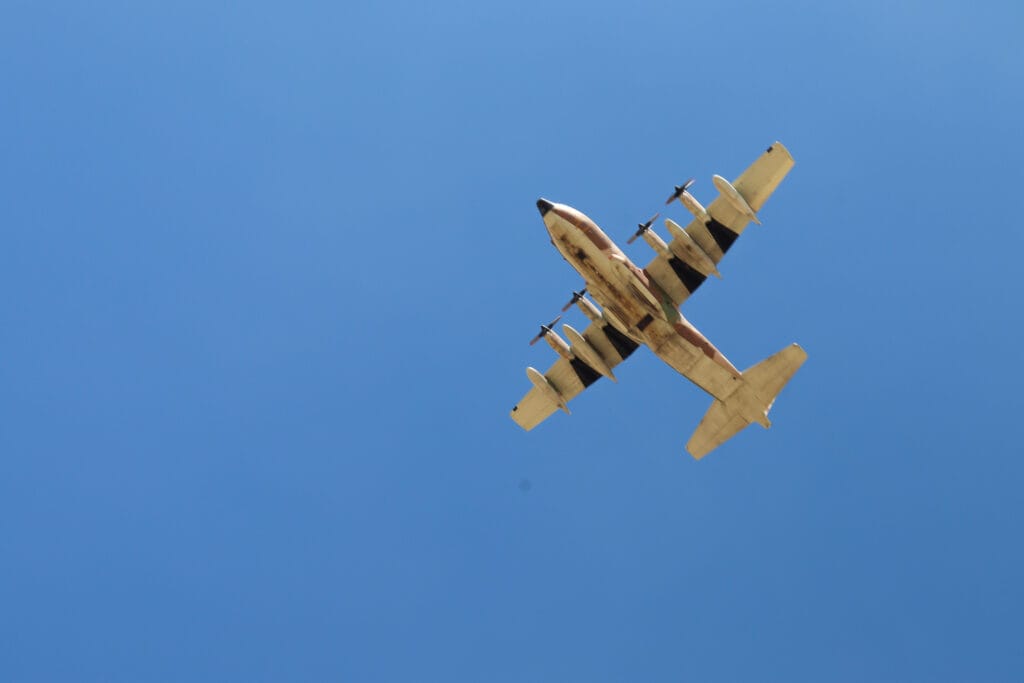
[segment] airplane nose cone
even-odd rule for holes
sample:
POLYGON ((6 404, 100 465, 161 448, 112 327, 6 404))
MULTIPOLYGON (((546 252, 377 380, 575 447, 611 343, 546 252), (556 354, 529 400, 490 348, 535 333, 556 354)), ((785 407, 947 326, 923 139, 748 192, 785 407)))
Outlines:
POLYGON ((539 211, 542 217, 546 215, 553 207, 553 204, 544 198, 539 198, 536 203, 539 211))

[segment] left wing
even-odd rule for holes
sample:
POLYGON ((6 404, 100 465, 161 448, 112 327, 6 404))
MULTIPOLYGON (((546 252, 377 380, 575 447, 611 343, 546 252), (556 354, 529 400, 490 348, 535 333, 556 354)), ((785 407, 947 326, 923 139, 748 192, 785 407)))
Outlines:
MULTIPOLYGON (((706 209, 711 220, 707 222, 695 218, 685 227, 686 239, 674 238, 669 245, 669 253, 657 255, 645 270, 671 298, 677 308, 704 282, 706 276, 687 262, 687 251, 696 248, 697 259, 707 258, 716 266, 749 223, 749 219, 720 194, 706 209)), ((755 212, 760 209, 795 163, 791 155, 782 143, 776 141, 731 184, 755 212)))
MULTIPOLYGON (((603 376, 582 358, 587 354, 578 352, 571 353, 571 358, 560 357, 545 374, 544 378, 562 401, 567 403, 603 376)), ((605 320, 595 320, 581 334, 592 350, 598 352, 608 368, 614 368, 629 356, 639 345, 605 320)), ((553 401, 550 394, 535 385, 511 411, 511 418, 528 432, 562 407, 553 401)))

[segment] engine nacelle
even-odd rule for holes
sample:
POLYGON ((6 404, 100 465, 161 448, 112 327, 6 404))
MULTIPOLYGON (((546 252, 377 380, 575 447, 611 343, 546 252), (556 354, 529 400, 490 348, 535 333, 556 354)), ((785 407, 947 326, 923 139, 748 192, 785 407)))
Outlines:
POLYGON ((628 326, 626 325, 608 309, 602 310, 585 297, 580 297, 576 303, 577 305, 591 321, 602 326, 608 324, 612 325, 612 327, 637 343, 644 343, 642 339, 635 338, 630 332, 628 326))
POLYGON ((552 349, 562 357, 568 360, 573 360, 573 353, 568 345, 553 329, 549 329, 543 337, 552 349))
POLYGON ((563 397, 550 383, 545 376, 533 367, 526 367, 526 373, 529 379, 545 398, 567 414, 571 414, 563 397))
POLYGON ((670 219, 666 219, 665 223, 667 228, 674 238, 672 249, 673 253, 688 265, 704 276, 713 275, 722 278, 714 262, 683 228, 670 219))
POLYGON ((603 322, 603 317, 601 311, 588 299, 585 296, 581 296, 576 303, 579 309, 593 322, 603 322))
POLYGON ((724 178, 718 175, 714 175, 712 179, 715 186, 721 193, 724 198, 740 213, 744 215, 757 224, 761 224, 754 211, 731 183, 724 178))
POLYGON ((669 250, 668 245, 664 242, 660 236, 655 233, 651 229, 647 229, 642 233, 642 237, 655 252, 659 254, 669 255, 669 250))
POLYGON ((598 351, 591 346, 579 332, 567 324, 562 326, 572 345, 572 350, 582 361, 602 375, 610 379, 616 383, 617 381, 610 368, 598 351))
POLYGON ((681 202, 697 219, 703 222, 707 222, 710 218, 708 213, 704 206, 691 194, 687 191, 683 191, 679 198, 681 202))

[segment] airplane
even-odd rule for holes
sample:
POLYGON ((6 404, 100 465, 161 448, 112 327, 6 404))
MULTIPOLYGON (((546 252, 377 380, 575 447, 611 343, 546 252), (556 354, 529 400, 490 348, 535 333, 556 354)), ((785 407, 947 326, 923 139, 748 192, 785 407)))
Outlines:
POLYGON ((651 229, 659 214, 639 226, 629 243, 641 236, 657 254, 645 268, 637 267, 592 219, 570 206, 539 199, 536 204, 554 246, 585 280, 585 287, 572 295, 563 312, 575 304, 591 321, 582 334, 567 324, 562 326, 568 343, 552 329, 561 316, 543 327, 530 345, 543 338, 560 357, 545 374, 530 366, 525 371, 533 387, 511 411, 511 418, 528 432, 558 410, 569 413, 568 402, 603 376, 617 382, 613 370, 643 343, 663 361, 713 397, 711 405, 685 448, 697 461, 752 423, 770 428, 768 414, 778 394, 805 361, 808 354, 795 343, 741 372, 678 311, 680 306, 711 274, 721 278, 717 265, 750 222, 760 223, 757 213, 795 163, 784 145, 776 141, 732 183, 718 175, 712 177, 719 194, 706 209, 689 191, 693 179, 675 188, 666 205, 678 199, 695 218, 684 228, 667 218, 665 224, 673 239, 668 244, 651 229), (589 292, 599 307, 587 298, 589 292))

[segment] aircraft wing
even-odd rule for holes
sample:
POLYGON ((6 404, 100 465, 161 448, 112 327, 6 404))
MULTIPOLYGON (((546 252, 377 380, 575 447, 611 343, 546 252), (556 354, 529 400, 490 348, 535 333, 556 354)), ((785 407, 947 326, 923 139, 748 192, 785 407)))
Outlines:
MULTIPOLYGON (((695 218, 684 229, 690 240, 673 239, 669 245, 670 253, 657 255, 645 270, 672 299, 675 306, 681 305, 706 279, 706 275, 687 262, 687 252, 695 244, 698 249, 698 259, 706 256, 716 266, 749 223, 748 217, 737 210, 720 194, 707 208, 711 221, 707 222, 695 218)), ((794 160, 786 148, 779 142, 775 142, 732 183, 738 192, 754 211, 758 211, 794 165, 794 160)))
MULTIPOLYGON (((585 354, 578 353, 570 360, 561 356, 543 376, 566 404, 586 388, 601 378, 602 374, 590 366, 582 358, 585 354)), ((608 368, 614 368, 629 356, 640 345, 605 321, 597 321, 590 324, 582 333, 584 339, 594 351, 598 352, 608 368)), ((528 432, 561 408, 552 400, 549 394, 534 386, 511 411, 511 418, 528 432)))

